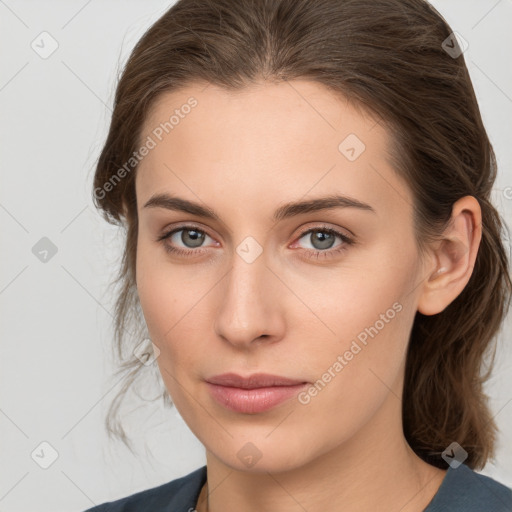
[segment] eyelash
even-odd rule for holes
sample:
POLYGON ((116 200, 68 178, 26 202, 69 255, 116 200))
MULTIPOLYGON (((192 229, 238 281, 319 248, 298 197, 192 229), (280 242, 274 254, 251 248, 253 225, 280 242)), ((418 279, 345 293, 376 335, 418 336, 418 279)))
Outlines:
MULTIPOLYGON (((351 238, 330 227, 324 226, 318 226, 304 231, 298 236, 297 241, 306 235, 313 232, 319 232, 331 234, 340 238, 343 243, 335 249, 316 250, 306 249, 305 252, 312 253, 310 258, 326 258, 336 256, 346 250, 347 246, 354 245, 355 241, 351 238)), ((161 242, 167 253, 186 257, 192 254, 200 254, 204 252, 205 248, 191 249, 187 249, 177 248, 166 243, 166 240, 176 233, 182 231, 193 230, 205 235, 210 236, 207 232, 194 225, 183 225, 164 234, 157 238, 157 242, 161 242)))

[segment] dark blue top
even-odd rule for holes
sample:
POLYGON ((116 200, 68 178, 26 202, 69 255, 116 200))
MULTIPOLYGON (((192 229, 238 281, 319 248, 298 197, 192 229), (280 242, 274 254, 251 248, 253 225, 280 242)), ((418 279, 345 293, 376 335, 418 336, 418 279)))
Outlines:
MULTIPOLYGON (((512 512, 512 489, 487 476, 477 473, 463 463, 455 469, 450 466, 439 489, 424 512, 512 512)), ((195 508, 200 491, 206 481, 207 471, 206 465, 185 476, 164 484, 126 497, 115 501, 104 503, 89 509, 83 512, 192 512, 195 508)))

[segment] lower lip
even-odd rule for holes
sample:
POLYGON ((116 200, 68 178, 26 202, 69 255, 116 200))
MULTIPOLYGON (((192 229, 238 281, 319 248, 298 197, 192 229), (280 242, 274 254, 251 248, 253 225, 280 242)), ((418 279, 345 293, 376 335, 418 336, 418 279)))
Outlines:
POLYGON ((225 407, 236 412, 252 414, 263 412, 268 410, 287 400, 296 396, 304 388, 309 384, 303 383, 290 386, 278 386, 249 389, 230 387, 212 384, 207 382, 209 390, 213 398, 219 403, 225 407))

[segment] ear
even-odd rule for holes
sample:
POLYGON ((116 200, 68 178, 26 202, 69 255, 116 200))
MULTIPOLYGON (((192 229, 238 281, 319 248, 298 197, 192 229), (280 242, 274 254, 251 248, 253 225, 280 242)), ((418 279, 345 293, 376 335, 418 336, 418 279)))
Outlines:
POLYGON ((452 209, 451 222, 443 235, 443 239, 435 244, 431 253, 432 258, 427 277, 422 286, 418 301, 418 311, 425 315, 432 315, 442 312, 462 291, 468 282, 472 274, 482 235, 481 218, 481 208, 476 198, 472 196, 466 196, 455 202, 452 209))

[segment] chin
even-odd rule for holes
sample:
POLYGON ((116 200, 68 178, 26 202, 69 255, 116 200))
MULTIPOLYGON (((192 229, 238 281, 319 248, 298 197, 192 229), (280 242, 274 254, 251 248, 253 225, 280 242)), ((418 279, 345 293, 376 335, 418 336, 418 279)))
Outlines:
POLYGON ((273 438, 274 434, 268 435, 268 429, 259 436, 246 436, 242 439, 232 438, 220 448, 218 443, 215 443, 213 455, 225 465, 236 471, 241 471, 249 473, 280 473, 297 469, 307 464, 316 457, 315 453, 310 453, 306 448, 312 448, 310 439, 291 438, 283 429, 283 436, 273 438))

